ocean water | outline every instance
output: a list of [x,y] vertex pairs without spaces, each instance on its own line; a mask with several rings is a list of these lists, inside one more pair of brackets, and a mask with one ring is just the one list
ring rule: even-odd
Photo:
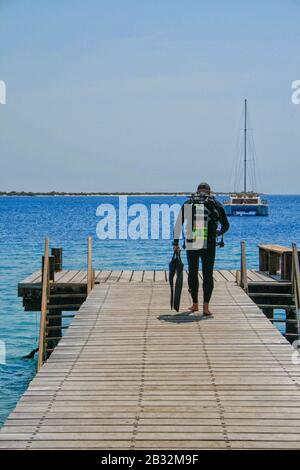
[[[96,227],[100,219],[95,213],[100,204],[111,204],[118,209],[118,199],[114,197],[0,197],[0,345],[6,346],[6,364],[0,364],[0,426],[13,408],[35,373],[37,361],[21,359],[36,347],[38,339],[39,312],[23,312],[21,299],[17,297],[17,283],[40,267],[45,237],[49,237],[52,247],[63,247],[63,263],[65,269],[83,269],[86,265],[86,254],[87,236],[93,236],[93,263],[95,269],[166,269],[172,253],[171,240],[99,240],[96,235]],[[240,253],[240,241],[245,239],[247,246],[247,257],[248,267],[254,268],[258,267],[258,254],[257,243],[272,243],[290,245],[293,240],[300,245],[300,196],[269,196],[270,217],[230,217],[230,229],[225,238],[225,247],[217,250],[216,269],[234,269],[239,267]],[[152,197],[128,197],[128,204],[141,203],[150,208],[150,204],[175,203],[182,203],[184,198],[166,196]],[[183,257],[185,263],[185,253]]]

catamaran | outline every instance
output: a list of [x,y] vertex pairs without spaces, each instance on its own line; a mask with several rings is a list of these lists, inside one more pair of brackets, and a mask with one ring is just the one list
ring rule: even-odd
[[259,193],[252,191],[247,191],[247,134],[248,130],[247,125],[247,99],[245,99],[244,106],[245,104],[244,119],[244,141],[243,164],[244,171],[243,172],[243,191],[231,193],[228,200],[224,201],[224,208],[227,215],[230,216],[254,215],[259,216],[268,216],[268,201],[261,198],[261,196]]

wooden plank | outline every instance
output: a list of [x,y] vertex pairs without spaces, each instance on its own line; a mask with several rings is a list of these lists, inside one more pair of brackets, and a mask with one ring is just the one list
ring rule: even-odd
[[96,276],[95,280],[96,282],[100,282],[101,283],[106,282],[109,277],[111,273],[111,271],[103,270]]
[[65,284],[73,282],[74,277],[80,273],[80,271],[78,270],[67,270],[69,271],[60,272],[64,274],[57,280],[56,278],[55,281],[58,284]]
[[143,273],[145,272],[141,271],[133,271],[132,278],[131,277],[131,282],[142,282],[143,278]]
[[130,282],[133,272],[132,270],[123,270],[121,274],[121,277],[119,278],[119,282]]
[[121,270],[114,270],[116,271],[111,271],[111,272],[106,281],[106,282],[113,283],[118,282],[121,276],[122,272]]
[[228,281],[231,282],[235,282],[236,280],[235,276],[228,270],[221,270],[219,271],[222,276]]
[[41,282],[42,273],[41,270],[38,270],[33,273],[20,282],[19,285],[27,284],[31,284]]
[[256,270],[252,270],[252,273],[255,273],[258,279],[258,283],[259,281],[264,282],[276,282],[276,279],[267,272],[258,271]]
[[155,282],[166,282],[167,280],[166,276],[166,272],[164,271],[156,270],[154,274],[155,280]]
[[57,273],[55,273],[55,277],[54,278],[55,283],[59,283],[63,282],[63,279],[67,279],[70,271],[68,270],[64,270],[62,271],[61,271]]
[[249,281],[260,282],[262,279],[255,270],[248,270],[247,272],[247,276]]
[[69,282],[72,284],[78,284],[82,283],[83,285],[84,278],[85,280],[87,275],[86,271],[78,271],[78,272]]
[[154,271],[144,271],[143,274],[143,282],[153,282],[154,280]]
[[255,282],[260,281],[260,280],[257,275],[250,270],[247,270],[247,281],[250,282]]
[[292,250],[291,248],[279,245],[273,244],[265,245],[258,245],[258,249],[259,248],[267,252],[272,252],[280,254],[287,253],[291,252]]
[[213,277],[215,281],[220,282],[227,282],[227,279],[224,277],[220,271],[216,271],[216,269],[213,273]]

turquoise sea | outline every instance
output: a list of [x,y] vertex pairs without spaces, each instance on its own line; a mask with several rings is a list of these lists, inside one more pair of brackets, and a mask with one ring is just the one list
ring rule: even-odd
[[[118,199],[114,197],[0,197],[0,341],[5,343],[7,356],[5,365],[0,363],[0,426],[10,412],[34,375],[36,368],[36,360],[25,360],[21,358],[36,347],[38,336],[39,313],[23,311],[21,299],[17,297],[17,283],[40,267],[45,236],[49,237],[52,246],[63,247],[63,266],[68,269],[83,269],[86,265],[86,240],[88,235],[93,236],[93,261],[95,269],[166,269],[172,252],[170,240],[99,240],[96,236],[96,226],[100,219],[95,213],[99,204],[108,203],[118,206]],[[231,227],[225,238],[225,247],[217,252],[216,268],[233,269],[239,267],[240,251],[240,240],[247,240],[247,265],[256,269],[258,262],[257,243],[272,243],[290,245],[293,240],[300,244],[300,196],[269,196],[270,212],[269,217],[235,217],[230,219]],[[152,197],[128,197],[128,204],[141,203],[148,207],[152,204],[173,203],[183,202],[184,198],[166,196]]]

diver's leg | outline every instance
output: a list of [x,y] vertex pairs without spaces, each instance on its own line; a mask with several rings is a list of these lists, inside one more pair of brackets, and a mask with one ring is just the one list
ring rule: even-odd
[[191,293],[193,304],[190,310],[194,311],[198,311],[199,309],[198,301],[199,279],[198,273],[199,269],[199,258],[200,254],[199,250],[187,250],[188,270],[189,270],[188,275],[188,284],[190,293]]
[[213,274],[214,265],[215,259],[215,253],[216,247],[214,242],[208,244],[207,249],[201,250],[202,271],[203,277],[203,311],[204,315],[212,315],[209,309],[209,304],[213,290],[214,285]]

